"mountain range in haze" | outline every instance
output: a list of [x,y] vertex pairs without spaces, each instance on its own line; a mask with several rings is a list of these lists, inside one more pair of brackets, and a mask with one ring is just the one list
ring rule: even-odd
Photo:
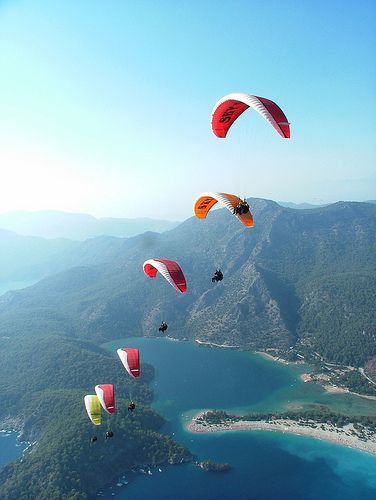
[[[302,209],[311,209],[318,208],[330,205],[331,203],[312,204],[308,203],[300,203],[288,202],[278,201],[277,203],[282,206],[287,208]],[[376,204],[376,200],[367,200],[363,202],[366,203]]]
[[[159,232],[170,230],[179,225],[180,221],[163,220],[148,218],[119,218],[113,217],[97,218],[89,214],[71,213],[60,211],[44,210],[46,211],[13,211],[0,214],[0,229],[14,232],[20,235],[51,239],[62,238],[80,241],[100,236],[131,237],[148,231]],[[287,208],[300,209],[313,209],[323,207],[329,204],[318,204],[285,202],[279,201],[279,205]],[[376,200],[370,200],[365,202],[375,204]]]
[[65,238],[75,240],[82,240],[104,235],[118,237],[130,237],[148,231],[162,232],[176,227],[179,223],[175,221],[161,220],[146,218],[97,218],[91,215],[71,213],[59,211],[14,211],[0,214],[0,229],[11,231],[21,235],[48,238]]

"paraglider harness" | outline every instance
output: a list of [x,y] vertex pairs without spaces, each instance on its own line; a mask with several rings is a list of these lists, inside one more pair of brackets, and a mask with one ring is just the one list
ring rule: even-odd
[[216,270],[213,277],[212,278],[212,282],[217,282],[222,280],[223,278],[223,272],[222,274],[221,270]]

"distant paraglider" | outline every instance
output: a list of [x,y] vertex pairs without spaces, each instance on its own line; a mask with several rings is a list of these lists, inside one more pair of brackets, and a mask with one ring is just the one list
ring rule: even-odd
[[187,286],[185,277],[182,270],[177,262],[175,261],[164,259],[149,259],[144,262],[143,266],[143,270],[146,275],[151,278],[155,278],[158,272],[162,274],[165,279],[180,293],[185,293],[187,290]]
[[[99,400],[100,404],[107,414],[112,415],[115,411],[115,405],[114,388],[113,384],[103,384],[95,386],[95,391]],[[113,432],[109,429],[106,434],[111,432],[111,437],[113,436]],[[107,423],[109,426],[109,418],[107,418]]]
[[242,113],[251,107],[265,118],[283,138],[290,138],[290,125],[285,115],[276,103],[266,98],[243,93],[230,93],[219,100],[215,105],[212,112],[211,125],[213,133],[220,138],[225,138],[230,128]]
[[[123,365],[131,377],[138,378],[140,374],[140,359],[139,350],[135,348],[123,348],[117,350],[118,355]],[[133,411],[136,406],[132,400],[128,406],[128,411]]]
[[129,411],[133,412],[136,407],[135,403],[132,400],[128,406],[128,411]]
[[215,272],[213,277],[212,278],[212,282],[216,282],[224,280],[223,279],[223,274],[221,270],[219,269],[218,268]]
[[166,322],[162,321],[161,325],[159,327],[158,331],[164,333],[168,328],[168,326]]
[[[242,224],[248,227],[253,227],[254,224],[253,217],[249,209],[249,206],[247,202],[242,200],[237,196],[232,194],[224,193],[205,192],[196,199],[194,206],[194,210],[196,217],[203,219],[206,218],[209,211],[217,202],[220,202],[243,223]],[[245,209],[239,209],[242,205]]]

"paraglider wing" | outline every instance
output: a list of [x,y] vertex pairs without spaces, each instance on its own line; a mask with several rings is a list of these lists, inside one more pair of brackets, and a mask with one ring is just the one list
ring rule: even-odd
[[115,405],[114,388],[113,384],[102,384],[95,386],[95,391],[102,407],[107,413],[112,414],[115,412]]
[[164,259],[149,259],[144,262],[143,267],[144,272],[148,277],[153,278],[156,276],[157,272],[160,272],[164,277],[178,292],[182,293],[186,293],[187,287],[186,280],[182,270],[177,262],[175,261]]
[[123,365],[128,372],[132,377],[139,377],[140,373],[140,361],[139,350],[134,348],[122,348],[117,350],[118,355]]
[[[207,192],[200,195],[195,201],[194,210],[196,217],[201,218],[205,218],[212,207],[218,202],[221,202],[232,214],[234,209],[241,201],[239,197],[232,194],[224,193],[215,193]],[[254,226],[253,217],[250,211],[244,214],[237,214],[235,215],[245,226],[250,227]]]
[[225,138],[230,128],[240,115],[250,107],[254,109],[268,121],[283,138],[290,138],[290,128],[289,123],[285,115],[278,105],[272,101],[262,97],[241,93],[232,93],[225,96],[217,102],[213,109],[212,114],[211,124],[213,132],[217,137]]
[[90,419],[94,425],[100,425],[101,423],[101,405],[99,399],[96,395],[86,395],[84,398],[85,407],[88,415]]

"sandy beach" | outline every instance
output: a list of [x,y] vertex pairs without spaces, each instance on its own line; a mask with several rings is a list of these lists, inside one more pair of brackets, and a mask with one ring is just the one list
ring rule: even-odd
[[287,361],[282,358],[263,351],[255,351],[255,354],[257,354],[265,359],[287,365],[292,364],[297,364],[297,362],[291,362]]
[[206,341],[203,341],[196,339],[194,341],[199,344],[211,347],[226,348],[234,349],[238,349],[239,347],[240,346],[223,344],[218,344]]
[[340,387],[333,385],[328,384],[323,386],[326,392],[334,394],[343,394],[345,393],[350,394],[363,398],[376,401],[376,396],[361,394],[351,391],[348,388]]
[[322,424],[311,421],[306,421],[302,422],[284,419],[279,419],[264,421],[242,421],[234,422],[230,420],[217,424],[207,424],[202,420],[206,412],[201,412],[194,416],[187,426],[187,430],[191,432],[198,433],[233,431],[239,430],[243,431],[247,430],[252,431],[270,431],[294,434],[329,441],[341,445],[357,449],[371,454],[376,455],[376,435],[367,431],[364,438],[359,437],[358,432],[351,423],[339,429],[333,425],[326,423]]

